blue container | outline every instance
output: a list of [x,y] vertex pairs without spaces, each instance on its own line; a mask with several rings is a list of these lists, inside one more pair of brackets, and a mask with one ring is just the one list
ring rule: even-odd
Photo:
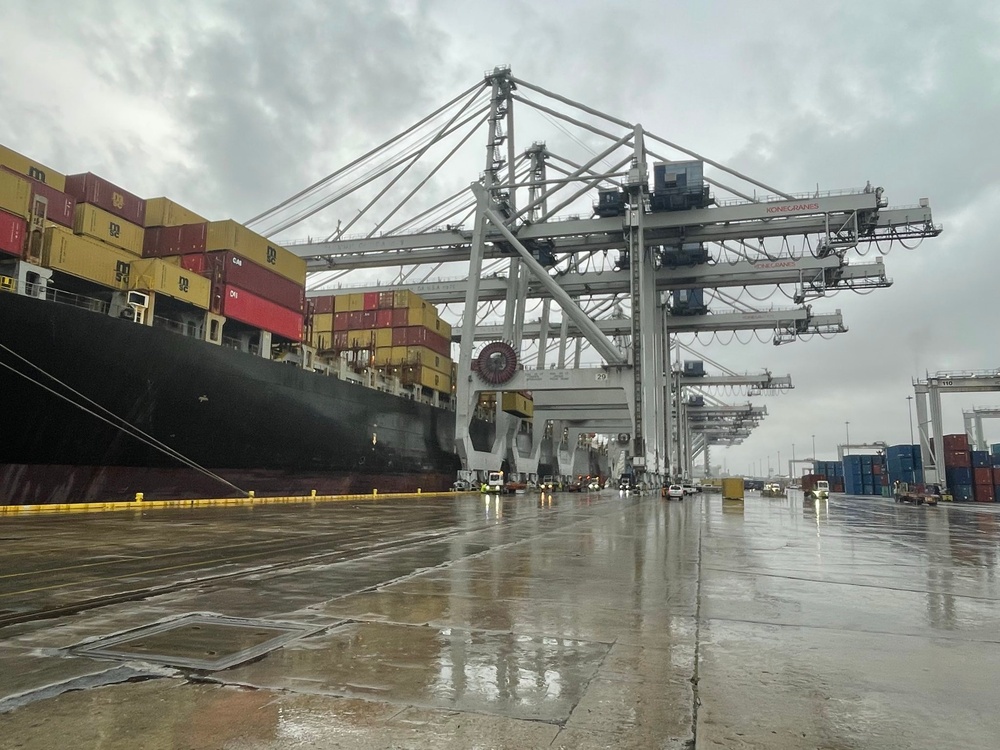
[[991,462],[993,467],[1000,467],[1000,454],[991,454]]
[[972,480],[973,476],[972,469],[965,467],[955,467],[951,468],[946,468],[946,482],[949,487],[969,485],[973,484]]
[[991,444],[990,451],[992,455],[1000,455],[1000,443]]
[[890,471],[894,468],[901,469],[911,469],[915,466],[911,455],[903,458],[891,458],[888,463]]
[[958,485],[950,486],[951,493],[955,501],[973,501],[973,488],[971,484],[968,485]]
[[972,466],[975,468],[982,468],[990,466],[990,454],[985,451],[972,451],[971,454]]

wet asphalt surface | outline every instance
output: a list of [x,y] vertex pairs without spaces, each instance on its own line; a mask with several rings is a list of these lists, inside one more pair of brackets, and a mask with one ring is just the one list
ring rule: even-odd
[[270,748],[995,748],[1000,746],[1000,506],[905,507],[884,499],[835,497],[827,502],[749,497],[734,505],[712,495],[673,502],[600,493],[438,499],[0,518],[0,624],[0,712],[0,748]]

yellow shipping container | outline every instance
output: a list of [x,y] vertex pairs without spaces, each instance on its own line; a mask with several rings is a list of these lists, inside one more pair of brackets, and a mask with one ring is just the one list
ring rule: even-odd
[[533,418],[533,401],[520,393],[514,392],[504,392],[502,395],[502,410],[507,413],[527,419]]
[[349,312],[349,303],[350,295],[346,294],[335,295],[333,299],[333,309],[335,313],[344,312]]
[[306,269],[305,261],[282,247],[261,236],[232,220],[208,222],[206,245],[206,251],[231,250],[259,265],[300,284],[305,285]]
[[388,328],[382,328],[380,329],[375,329],[375,346],[383,348],[392,348],[392,329]]
[[0,165],[5,166],[12,170],[36,179],[61,192],[65,192],[65,186],[66,176],[0,144]]
[[744,479],[741,477],[727,477],[721,479],[722,493],[723,500],[744,500]]
[[333,332],[333,313],[322,313],[313,315],[313,330],[317,332]]
[[48,226],[45,231],[45,240],[43,248],[42,265],[48,268],[95,282],[111,288],[120,289],[128,288],[132,262],[136,260],[135,256],[109,245],[83,236],[77,235],[60,226]]
[[433,369],[444,374],[450,374],[451,370],[452,360],[426,347],[420,346],[410,346],[408,347],[402,347],[405,351],[403,362],[407,364],[420,364]]
[[348,348],[365,348],[372,347],[374,338],[372,330],[356,330],[347,332],[347,344]]
[[180,300],[202,309],[208,310],[211,293],[211,280],[160,259],[145,259],[133,261],[129,281],[129,289],[154,292]]
[[364,297],[363,293],[352,293],[347,295],[346,296],[346,300],[347,306],[345,310],[336,310],[337,312],[346,311],[350,312],[353,311],[364,311]]
[[404,367],[401,378],[404,384],[411,385],[419,385],[443,393],[451,393],[451,380],[450,376],[421,365],[410,366]]
[[380,367],[389,366],[395,363],[391,362],[392,347],[380,347],[376,346],[373,359],[374,365]]
[[30,212],[31,202],[31,184],[27,179],[12,173],[0,170],[0,209],[22,218],[27,218]]
[[430,306],[424,299],[417,294],[408,290],[397,290],[394,295],[394,308],[406,308],[416,310],[424,310]]
[[439,318],[440,327],[438,328],[438,332],[445,338],[450,341],[452,336],[452,326],[447,322]]
[[180,205],[164,197],[159,197],[146,200],[145,227],[172,226],[178,226],[187,224],[208,223],[207,219]]
[[77,205],[74,220],[74,232],[80,234],[100,240],[138,256],[142,255],[144,232],[143,228],[122,219],[94,205],[81,203]]

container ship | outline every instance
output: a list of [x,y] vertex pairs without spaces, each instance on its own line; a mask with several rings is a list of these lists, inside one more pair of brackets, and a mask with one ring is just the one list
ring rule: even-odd
[[[35,504],[165,498],[236,496],[242,494],[339,494],[447,489],[461,466],[455,451],[450,327],[427,301],[406,290],[305,298],[305,261],[234,221],[211,221],[165,198],[143,199],[94,174],[65,175],[0,146],[0,386],[4,411],[0,427],[0,504]],[[487,450],[493,439],[493,424],[486,412],[472,426],[476,447]]]

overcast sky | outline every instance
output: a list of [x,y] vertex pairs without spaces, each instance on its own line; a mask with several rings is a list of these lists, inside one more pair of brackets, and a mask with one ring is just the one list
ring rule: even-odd
[[[353,159],[471,86],[496,65],[510,64],[516,76],[628,120],[787,192],[883,185],[891,205],[908,205],[926,196],[945,232],[914,250],[894,249],[885,259],[894,287],[866,296],[846,292],[814,304],[817,312],[841,309],[850,332],[829,340],[706,347],[706,352],[731,368],[792,374],[794,392],[762,400],[771,414],[745,445],[712,454],[734,472],[745,472],[752,462],[808,454],[814,434],[819,458],[834,458],[849,426],[851,441],[909,442],[907,403],[912,378],[943,369],[1000,368],[1000,266],[988,225],[1000,203],[1000,5],[993,2],[627,2],[600,1],[479,3],[468,0],[290,2],[179,0],[159,4],[106,0],[8,0],[3,9],[4,64],[0,69],[0,141],[64,172],[94,171],[143,196],[167,195],[212,218],[248,219]],[[1000,394],[945,398],[945,431],[962,431],[961,408],[1000,404]],[[482,139],[476,161],[442,174],[435,195],[446,195],[475,179],[482,168]],[[567,143],[565,134],[541,120],[517,133],[519,151],[534,141]],[[302,227],[303,235],[328,231],[341,216],[332,215]],[[1000,424],[987,423],[987,436],[1000,443]]]

